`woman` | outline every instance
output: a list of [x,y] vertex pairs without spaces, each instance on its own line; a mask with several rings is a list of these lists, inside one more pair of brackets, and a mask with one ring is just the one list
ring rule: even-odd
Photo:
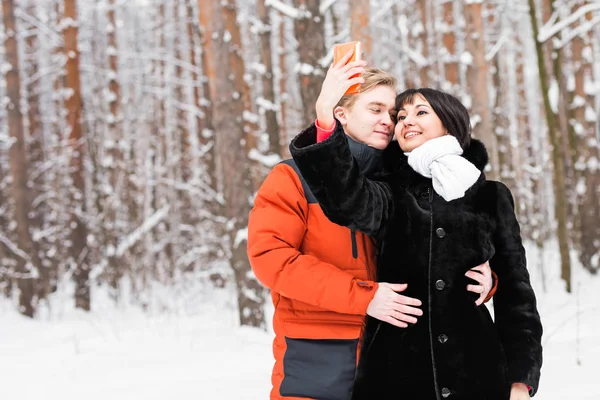
[[[290,149],[301,172],[329,219],[341,225],[351,225],[378,239],[378,281],[409,283],[404,295],[420,299],[423,303],[423,315],[404,329],[369,318],[352,399],[405,399],[516,400],[528,399],[537,389],[542,359],[541,338],[542,330],[534,293],[531,287],[511,193],[504,184],[486,180],[482,171],[487,163],[487,154],[482,143],[471,138],[468,111],[455,97],[432,89],[412,89],[399,94],[396,100],[398,120],[394,133],[397,142],[391,143],[384,155],[385,173],[373,181],[366,179],[355,166],[339,121],[332,136],[317,145],[315,129],[308,129],[293,140]],[[495,323],[485,307],[474,304],[472,295],[465,289],[468,279],[464,274],[470,266],[489,260],[500,282],[494,298]],[[322,96],[346,91],[348,76],[340,64],[330,69],[323,85]],[[318,108],[318,121],[329,118]]]

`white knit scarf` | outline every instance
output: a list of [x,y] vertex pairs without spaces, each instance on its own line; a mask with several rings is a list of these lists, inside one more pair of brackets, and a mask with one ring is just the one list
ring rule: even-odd
[[433,189],[448,202],[463,197],[465,193],[478,179],[481,173],[473,164],[461,156],[463,151],[457,139],[451,135],[447,135],[429,140],[410,152],[405,153],[408,157],[408,163],[415,171],[425,177],[432,179]]

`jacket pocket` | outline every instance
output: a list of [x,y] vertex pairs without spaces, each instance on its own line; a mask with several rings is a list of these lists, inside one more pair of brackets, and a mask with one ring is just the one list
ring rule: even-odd
[[357,365],[357,351],[361,326],[359,323],[322,321],[286,321],[284,325],[286,334],[285,338],[287,347],[283,360],[284,378],[280,387],[281,396],[304,397],[322,400],[350,400]]

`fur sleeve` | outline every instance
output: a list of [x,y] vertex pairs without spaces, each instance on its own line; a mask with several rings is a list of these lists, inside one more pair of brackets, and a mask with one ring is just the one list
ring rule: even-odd
[[532,396],[537,391],[542,361],[542,347],[541,343],[542,329],[541,321],[536,305],[536,298],[530,282],[530,278],[526,265],[526,257],[520,233],[520,228],[515,215],[513,198],[511,192],[503,183],[493,182],[496,188],[495,192],[495,199],[488,199],[496,204],[496,214],[497,225],[494,239],[496,251],[495,255],[490,261],[491,268],[497,273],[499,283],[494,299],[495,320],[506,355],[508,366],[508,376],[511,383],[519,382],[524,383],[532,387]]
[[392,194],[387,183],[368,180],[361,172],[350,150],[346,136],[340,124],[336,122],[336,130],[329,138],[320,143],[316,143],[316,129],[314,125],[299,134],[290,144],[290,151],[303,177],[318,201],[326,216],[333,222],[340,225],[355,228],[371,236],[378,236],[392,213]]

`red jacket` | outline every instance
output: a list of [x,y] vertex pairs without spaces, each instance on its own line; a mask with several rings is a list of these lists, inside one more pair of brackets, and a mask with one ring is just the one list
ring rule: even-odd
[[248,254],[252,268],[258,279],[270,289],[275,310],[273,324],[275,335],[273,346],[275,362],[272,378],[271,399],[349,399],[353,384],[360,339],[367,308],[378,286],[373,280],[375,269],[375,247],[372,239],[364,234],[330,222],[299,175],[291,159],[277,165],[270,173],[259,190],[249,217],[248,234]]

